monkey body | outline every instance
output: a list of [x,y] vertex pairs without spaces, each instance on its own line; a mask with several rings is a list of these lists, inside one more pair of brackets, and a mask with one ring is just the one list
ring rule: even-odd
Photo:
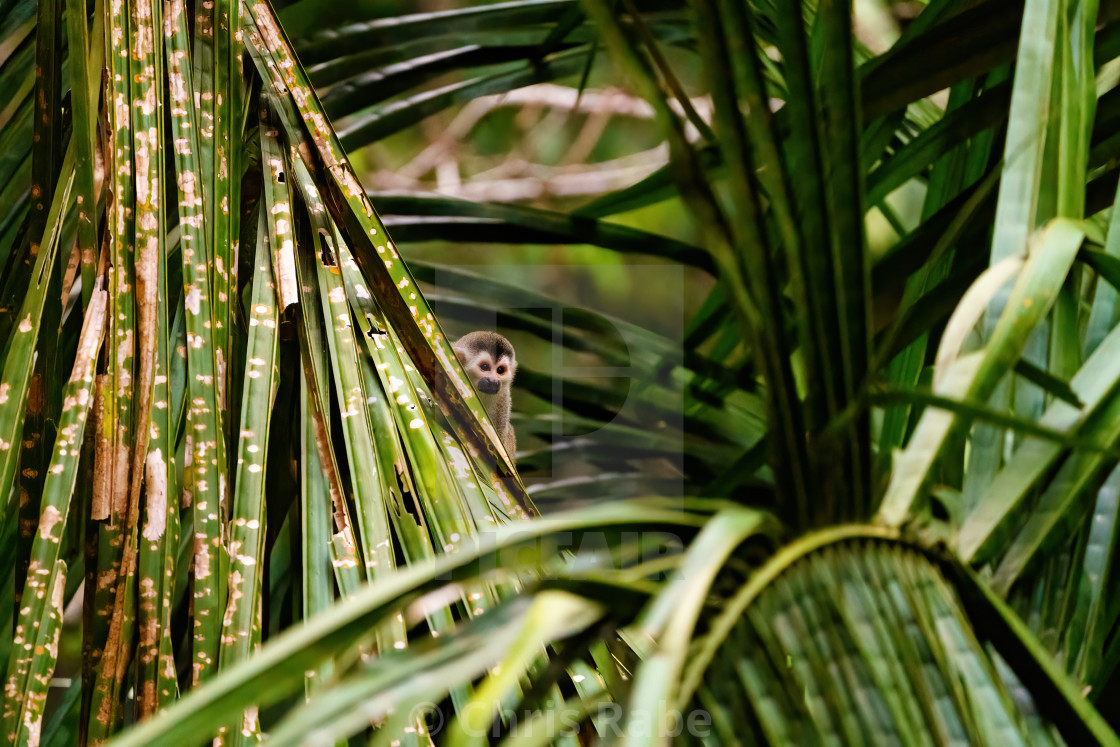
[[511,395],[508,387],[504,387],[495,395],[480,394],[480,398],[510,460],[515,460],[516,448],[516,438],[514,429],[510,420],[511,408]]
[[511,388],[517,365],[514,347],[504,336],[487,329],[466,334],[454,343],[453,348],[460,363],[467,373],[510,460],[515,460],[516,438],[510,417],[512,407]]

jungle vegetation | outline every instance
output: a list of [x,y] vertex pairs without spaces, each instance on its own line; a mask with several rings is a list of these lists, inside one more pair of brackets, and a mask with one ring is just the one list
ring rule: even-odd
[[[0,597],[3,736],[13,744],[501,744],[1118,744],[1120,460],[1120,15],[1110,0],[516,0],[424,6],[366,0],[0,0],[0,486]],[[449,345],[475,324],[497,326],[518,345],[517,455],[504,454]],[[560,279],[567,265],[586,268],[591,301]]]

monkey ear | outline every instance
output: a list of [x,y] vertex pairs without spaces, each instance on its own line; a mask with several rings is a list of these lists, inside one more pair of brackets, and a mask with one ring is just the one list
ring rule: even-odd
[[467,360],[466,351],[461,347],[457,345],[452,345],[453,349],[460,364],[464,366],[467,364]]

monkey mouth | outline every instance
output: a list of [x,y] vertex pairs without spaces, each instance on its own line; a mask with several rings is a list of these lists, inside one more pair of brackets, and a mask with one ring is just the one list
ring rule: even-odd
[[498,393],[500,388],[500,384],[497,380],[489,378],[485,378],[478,381],[477,388],[480,393],[491,395]]

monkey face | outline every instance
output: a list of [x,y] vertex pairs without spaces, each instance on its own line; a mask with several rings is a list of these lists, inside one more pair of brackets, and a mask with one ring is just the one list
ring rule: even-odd
[[481,351],[468,361],[465,368],[479,394],[494,395],[500,391],[501,387],[512,379],[513,373],[513,367],[508,357],[504,356],[495,359],[489,352]]
[[477,340],[469,335],[456,343],[454,347],[456,354],[477,391],[484,395],[497,395],[504,385],[508,387],[512,381],[517,364],[512,354],[512,347],[505,343],[509,351],[498,348],[489,340]]

